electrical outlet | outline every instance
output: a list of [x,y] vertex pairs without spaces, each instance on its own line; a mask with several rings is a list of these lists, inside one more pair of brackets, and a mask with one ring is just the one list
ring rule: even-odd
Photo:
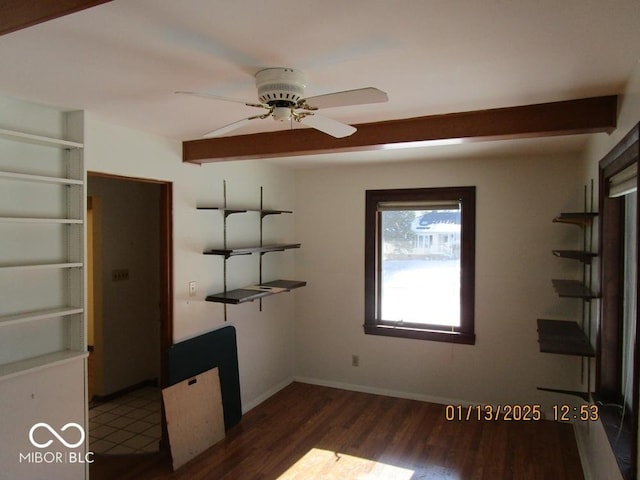
[[359,356],[357,355],[352,355],[352,366],[354,367],[358,367],[359,365]]
[[191,281],[190,283],[189,281],[189,296],[191,297],[195,296],[197,292],[197,288],[196,283],[195,281]]

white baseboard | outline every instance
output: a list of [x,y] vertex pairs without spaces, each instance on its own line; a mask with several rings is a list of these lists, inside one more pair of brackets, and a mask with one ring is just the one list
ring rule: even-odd
[[471,402],[454,399],[425,395],[416,394],[414,393],[380,388],[325,380],[308,377],[304,377],[294,376],[286,379],[273,387],[261,395],[247,402],[243,402],[242,409],[243,415],[251,410],[293,382],[297,382],[329,387],[345,390],[413,400],[440,404],[465,405],[472,405]]
[[287,386],[295,380],[291,377],[289,377],[258,397],[251,400],[247,402],[243,402],[242,407],[242,413],[244,414],[251,410]]
[[454,405],[462,405],[467,406],[472,404],[471,402],[448,398],[419,394],[408,392],[373,387],[362,385],[345,383],[325,380],[307,377],[302,377],[296,376],[292,379],[297,382],[329,387],[339,389],[379,395],[420,401],[445,405],[449,404]]

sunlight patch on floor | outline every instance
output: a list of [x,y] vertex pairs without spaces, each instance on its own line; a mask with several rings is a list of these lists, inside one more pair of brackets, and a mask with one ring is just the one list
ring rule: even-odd
[[321,449],[313,448],[308,452],[296,463],[278,478],[278,480],[294,480],[324,479],[347,480],[372,480],[376,479],[393,480],[411,480],[415,471],[412,470],[340,453]]

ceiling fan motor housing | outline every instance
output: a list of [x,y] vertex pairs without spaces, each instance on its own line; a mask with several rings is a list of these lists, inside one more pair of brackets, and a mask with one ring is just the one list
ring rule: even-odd
[[299,71],[288,68],[269,68],[256,73],[255,77],[259,100],[264,104],[277,107],[291,107],[296,105],[300,99],[304,98],[305,80],[303,73]]

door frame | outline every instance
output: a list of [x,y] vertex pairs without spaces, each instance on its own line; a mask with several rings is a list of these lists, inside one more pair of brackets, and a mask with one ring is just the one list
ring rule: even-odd
[[92,171],[87,171],[87,177],[94,177],[156,184],[160,186],[160,295],[160,319],[161,323],[160,344],[160,361],[161,366],[159,383],[160,387],[164,386],[168,373],[167,356],[168,349],[173,343],[173,223],[172,219],[173,201],[173,182],[137,177],[125,176]]

